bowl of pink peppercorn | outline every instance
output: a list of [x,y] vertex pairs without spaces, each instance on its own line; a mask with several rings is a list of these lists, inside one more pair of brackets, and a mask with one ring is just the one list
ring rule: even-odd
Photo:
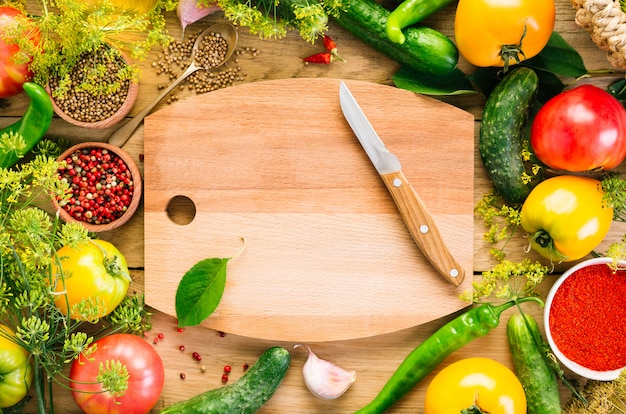
[[59,213],[62,220],[66,222],[81,222],[89,231],[98,233],[115,229],[126,223],[136,211],[140,202],[142,190],[142,181],[141,174],[136,164],[128,154],[120,148],[106,143],[96,142],[85,142],[73,146],[66,150],[58,159],[60,166],[58,170],[59,178],[69,183],[70,198],[66,201],[52,200],[55,208]]

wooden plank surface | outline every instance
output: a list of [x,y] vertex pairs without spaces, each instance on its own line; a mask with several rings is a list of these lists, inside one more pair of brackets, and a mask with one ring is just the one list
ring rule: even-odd
[[[263,408],[261,413],[350,413],[362,406],[374,396],[408,353],[454,315],[419,326],[371,338],[310,344],[319,355],[349,369],[357,369],[357,380],[352,389],[341,399],[333,401],[321,401],[310,395],[303,384],[300,371],[305,359],[304,351],[292,351],[292,366],[282,387]],[[176,332],[176,321],[171,317],[157,311],[153,318],[153,336],[160,332],[166,336],[156,347],[164,361],[166,369],[166,387],[154,412],[170,403],[221,385],[222,367],[227,364],[233,366],[232,382],[243,372],[239,368],[244,362],[251,363],[269,346],[279,344],[291,350],[295,343],[253,339],[235,335],[220,336],[216,331],[204,327],[188,328],[183,333]],[[301,40],[295,32],[280,40],[261,40],[241,27],[239,44],[242,52],[236,63],[241,69],[243,80],[235,83],[248,83],[272,79],[325,77],[361,80],[388,85],[399,65],[382,54],[371,49],[331,21],[329,34],[335,39],[346,62],[336,62],[327,66],[303,65],[300,58],[321,51],[321,44],[312,45]],[[557,18],[555,29],[581,54],[588,69],[598,71],[610,68],[605,55],[574,22],[574,13],[569,0],[556,0]],[[132,289],[142,293],[144,285],[144,216],[142,209],[123,229],[101,236],[113,241],[128,258],[134,280]],[[473,342],[445,360],[441,367],[464,357],[486,355],[511,366],[504,325],[487,335]],[[158,85],[168,82],[151,67],[160,52],[155,50],[147,61],[142,62],[141,90],[132,114],[136,113],[159,94]],[[104,140],[110,131],[86,131],[72,127],[58,119],[54,119],[49,135],[66,137],[73,141],[86,140]],[[392,413],[421,413],[426,386],[439,368],[394,407]],[[482,237],[483,229],[478,221],[474,225],[474,271],[476,275],[494,265]],[[440,98],[473,114],[476,120],[475,133],[476,138],[484,99],[476,94]],[[22,97],[0,101],[0,128],[14,121],[25,111],[28,102]],[[424,22],[452,37],[455,5],[451,5]],[[66,390],[56,386],[55,412],[73,414],[79,411]],[[474,175],[475,201],[492,187],[480,163],[476,161]],[[125,146],[143,169],[140,157],[144,150],[143,130],[141,126]],[[591,83],[603,87],[624,76],[623,72],[583,79],[577,83]],[[517,260],[526,257],[523,240],[514,240],[509,247],[510,259]],[[623,223],[615,223],[605,245],[618,239],[626,230]],[[168,18],[168,26],[173,36],[180,36],[180,27],[173,12]],[[188,29],[206,26],[221,19],[219,13]],[[527,311],[543,325],[539,308],[529,305]],[[557,276],[559,269],[548,279],[542,289],[544,295]],[[192,96],[193,92],[183,89],[177,93],[179,101]],[[204,356],[200,364],[190,356],[195,350]],[[569,393],[562,387],[562,401],[569,400]],[[462,59],[459,66],[464,70],[472,70]],[[31,404],[26,412],[36,413],[35,405]],[[180,372],[186,372],[186,380],[180,380]],[[179,351],[179,345],[185,345],[186,352]],[[35,0],[29,0],[27,4],[36,5]],[[164,101],[159,108],[169,105]]]
[[[146,303],[174,317],[175,290],[184,274],[196,263],[207,258],[232,257],[246,241],[244,251],[228,264],[224,297],[213,315],[204,322],[204,326],[253,338],[317,341],[353,339],[397,331],[444,316],[468,306],[458,295],[472,286],[473,222],[474,121],[472,115],[447,103],[388,86],[361,81],[346,81],[378,134],[403,165],[403,171],[431,212],[447,246],[469,275],[458,288],[442,278],[419,250],[409,234],[388,191],[343,116],[339,106],[339,79],[299,79],[253,82],[190,98],[155,113],[145,120],[145,281]],[[179,225],[167,215],[170,201],[184,195],[195,205],[195,218],[186,225]],[[448,162],[456,167],[451,171],[444,167]]]

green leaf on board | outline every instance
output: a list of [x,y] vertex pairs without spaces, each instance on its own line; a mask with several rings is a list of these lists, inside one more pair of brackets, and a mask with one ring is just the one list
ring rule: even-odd
[[213,313],[219,304],[225,289],[227,264],[230,258],[213,258],[211,259],[205,259],[195,264],[190,270],[185,273],[178,286],[175,299],[175,308],[179,327],[194,326],[199,324]]

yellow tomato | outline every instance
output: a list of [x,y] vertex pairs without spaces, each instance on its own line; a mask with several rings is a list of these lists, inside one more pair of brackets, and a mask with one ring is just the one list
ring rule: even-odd
[[544,48],[553,32],[555,21],[555,5],[553,0],[460,0],[457,7],[455,18],[455,40],[460,53],[467,61],[476,66],[484,67],[512,65],[517,63],[516,58],[520,61],[534,57]]
[[90,240],[76,247],[64,246],[56,252],[57,257],[52,266],[52,287],[56,292],[55,304],[64,315],[70,314],[71,318],[77,320],[94,320],[102,317],[113,311],[126,296],[131,279],[125,258],[113,244],[103,240]]
[[442,370],[433,378],[426,391],[424,414],[460,414],[462,410],[474,407],[479,408],[483,412],[491,414],[526,414],[527,407],[525,394],[520,382],[512,370],[499,362],[488,358],[476,357],[463,359],[449,365]]
[[523,204],[520,218],[522,227],[529,235],[532,248],[545,257],[554,262],[563,261],[568,262],[580,259],[589,254],[603,241],[610,229],[614,215],[614,209],[605,203],[601,182],[593,178],[570,175],[559,175],[543,181],[533,189]]

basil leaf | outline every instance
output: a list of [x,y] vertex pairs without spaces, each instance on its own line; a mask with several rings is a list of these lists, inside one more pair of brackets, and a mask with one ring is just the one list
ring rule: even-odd
[[547,44],[541,52],[536,56],[523,62],[522,65],[554,74],[553,75],[577,78],[586,74],[587,70],[582,59],[581,55],[564,40],[561,35],[554,31],[553,32]]
[[406,67],[402,67],[391,77],[396,87],[418,93],[428,95],[455,95],[471,93],[476,93],[473,87],[462,71],[457,68],[447,75],[441,76],[436,76],[419,72]]
[[178,286],[175,299],[175,308],[179,327],[198,325],[215,311],[221,300],[225,288],[227,263],[230,259],[211,258],[203,260],[194,265],[190,270],[185,273]]
[[[490,95],[493,89],[501,80],[503,76],[503,68],[499,67],[478,67],[473,72],[468,75],[468,79],[475,85],[476,89],[486,97]],[[508,69],[512,71],[512,67]]]
[[536,70],[539,80],[539,85],[538,89],[537,98],[540,102],[544,103],[553,97],[562,92],[565,86],[558,76],[553,73],[540,70]]

